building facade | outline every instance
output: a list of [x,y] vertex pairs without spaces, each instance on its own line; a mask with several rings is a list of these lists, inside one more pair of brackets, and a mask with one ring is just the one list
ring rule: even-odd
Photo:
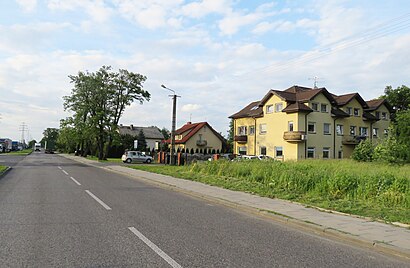
[[357,144],[364,139],[371,139],[376,141],[386,135],[389,127],[391,107],[385,100],[364,101],[358,93],[348,94],[339,96],[332,94],[325,88],[309,88],[297,86],[293,86],[285,90],[271,90],[259,101],[252,102],[240,111],[230,116],[234,121],[234,154],[267,155],[279,160],[294,160],[310,158],[319,158],[323,159],[336,158],[349,158]]
[[164,139],[164,137],[160,130],[156,127],[141,127],[135,126],[131,124],[130,126],[120,125],[118,129],[120,135],[125,135],[127,134],[133,136],[137,138],[141,130],[143,131],[147,144],[147,148],[151,150],[154,149],[158,149],[158,144],[160,144]]
[[[183,150],[191,152],[192,151],[196,152],[200,150],[208,150],[222,151],[224,142],[224,138],[210,126],[207,122],[203,122],[195,123],[187,122],[185,125],[175,131],[175,150]],[[167,140],[167,144],[171,142],[170,140]]]

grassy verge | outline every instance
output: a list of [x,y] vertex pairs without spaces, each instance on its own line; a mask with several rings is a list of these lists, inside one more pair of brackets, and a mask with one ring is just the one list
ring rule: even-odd
[[107,160],[98,160],[98,157],[92,156],[87,156],[87,159],[101,162],[107,162],[122,163],[122,162],[121,158],[107,158]]
[[8,168],[5,166],[0,165],[0,174],[1,174]]
[[10,155],[28,155],[34,151],[31,149],[26,149],[24,150],[18,151],[14,151],[7,153]]
[[220,161],[204,162],[182,167],[146,165],[134,166],[132,168],[148,171],[201,182],[234,190],[247,192],[267,197],[284,199],[332,210],[394,222],[410,223],[410,165],[400,166],[393,166],[376,163],[358,163],[350,160],[336,161],[315,161],[284,162],[268,161],[246,161],[238,162]]

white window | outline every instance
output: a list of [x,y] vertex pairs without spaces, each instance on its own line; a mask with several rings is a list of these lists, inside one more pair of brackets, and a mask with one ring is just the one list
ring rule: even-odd
[[321,112],[325,112],[324,113],[328,112],[328,108],[327,110],[328,105],[326,104],[321,104]]
[[249,135],[254,135],[255,133],[255,127],[253,126],[249,126]]
[[337,136],[338,135],[343,135],[343,125],[338,124],[336,127]]
[[330,148],[328,147],[324,147],[322,153],[323,153],[322,158],[327,159],[330,157]]
[[267,131],[267,127],[266,123],[264,124],[260,124],[260,134],[265,134]]
[[378,128],[373,128],[373,134],[372,132],[373,136],[374,137],[378,137]]
[[316,133],[316,123],[314,122],[308,122],[308,132],[311,133]]
[[358,108],[354,108],[354,116],[356,116],[356,117],[360,116],[360,109]]
[[360,136],[368,136],[368,128],[366,127],[360,127],[359,130]]
[[265,146],[261,146],[260,149],[260,154],[262,155],[266,155],[266,147]]
[[356,134],[356,126],[350,126],[350,134],[351,136],[355,136]]
[[347,107],[346,109],[346,113],[349,113],[347,114],[352,115],[352,107]]
[[327,123],[324,123],[324,133],[325,135],[329,135],[330,134],[330,130],[331,124]]
[[267,105],[266,108],[266,113],[273,113],[274,111],[273,107],[274,109],[273,105]]
[[311,106],[312,110],[317,111],[318,111],[318,103],[312,103]]
[[310,158],[315,158],[315,147],[308,147],[307,152],[307,157]]
[[238,135],[247,135],[247,127],[245,126],[242,126],[238,127]]
[[281,112],[283,108],[283,103],[276,103],[275,106],[275,112]]
[[293,121],[289,121],[288,124],[288,130],[291,132],[295,131],[294,130],[294,126]]
[[242,155],[246,155],[247,153],[247,147],[245,146],[241,147],[239,147],[238,150],[238,154]]
[[275,156],[279,158],[282,158],[283,156],[283,148],[282,146],[279,146],[275,147]]
[[386,137],[388,134],[388,129],[384,129],[383,133]]

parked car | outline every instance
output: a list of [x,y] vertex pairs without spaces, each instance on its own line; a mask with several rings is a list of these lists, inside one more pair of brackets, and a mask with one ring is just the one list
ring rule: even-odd
[[256,157],[260,160],[265,160],[274,159],[272,157],[265,155],[259,155]]
[[153,160],[154,159],[150,156],[146,155],[139,151],[125,151],[121,158],[124,163],[151,163]]

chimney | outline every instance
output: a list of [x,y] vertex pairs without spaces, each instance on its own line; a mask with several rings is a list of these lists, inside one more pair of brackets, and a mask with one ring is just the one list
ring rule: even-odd
[[187,124],[188,125],[192,124],[192,122],[188,121]]
[[120,124],[120,127],[123,127],[123,124]]
[[130,127],[131,130],[135,129],[134,128],[133,124],[131,124]]

